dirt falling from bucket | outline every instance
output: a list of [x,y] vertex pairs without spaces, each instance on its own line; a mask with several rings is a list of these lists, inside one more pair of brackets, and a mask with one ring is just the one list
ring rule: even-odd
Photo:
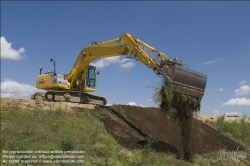
[[168,86],[164,83],[154,92],[156,92],[154,96],[155,100],[160,106],[163,111],[170,111],[174,112],[177,116],[181,130],[181,136],[183,144],[182,151],[183,158],[186,160],[190,160],[192,157],[192,150],[190,146],[189,147],[191,129],[192,123],[193,113],[198,112],[200,109],[200,102],[199,98],[194,97],[187,95],[169,91],[169,90]]

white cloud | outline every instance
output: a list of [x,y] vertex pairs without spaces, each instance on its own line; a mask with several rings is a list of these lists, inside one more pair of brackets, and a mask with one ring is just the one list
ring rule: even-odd
[[1,60],[2,58],[5,59],[19,60],[21,59],[25,56],[21,56],[24,54],[25,50],[22,46],[19,50],[16,50],[11,47],[12,43],[10,42],[9,44],[8,41],[4,38],[6,37],[1,37]]
[[96,66],[98,68],[102,68],[106,66],[109,66],[109,62],[108,64],[104,64],[106,63],[102,60],[98,60],[100,61],[90,63],[90,65]]
[[134,102],[130,102],[126,105],[136,106],[136,103]]
[[130,62],[131,60],[127,58],[120,59],[120,57],[118,56],[114,56],[116,57],[110,57],[101,59],[95,62],[92,62],[91,65],[98,67],[96,68],[101,68],[109,66],[111,64],[117,63],[121,64],[119,66],[125,69],[127,69],[133,67],[135,65],[134,62]]
[[239,82],[239,85],[244,85],[246,82],[246,80],[242,80],[244,81]]
[[124,58],[120,60],[120,63],[124,63],[128,61],[132,61],[130,60],[132,59]]
[[220,59],[216,59],[208,61],[203,63],[203,65],[208,65],[216,62],[220,62],[225,61],[225,58],[218,58]]
[[[136,105],[136,103],[134,102],[130,102],[126,104],[132,106],[138,106]],[[141,105],[137,105],[141,107],[149,107],[142,104],[139,104]]]
[[125,69],[127,69],[131,68],[135,65],[134,62],[130,62],[122,64],[120,66]]
[[223,92],[225,90],[222,88],[218,88],[218,91]]
[[221,104],[224,106],[250,106],[250,99],[242,98],[235,98],[231,99],[225,103]]
[[214,110],[213,112],[215,116],[219,116],[224,115],[224,111],[222,111]]
[[119,63],[120,62],[120,58],[116,56],[117,57],[110,57],[101,59],[95,62],[92,62],[91,65],[96,66],[98,68],[102,68],[108,66],[113,63]]
[[241,86],[239,89],[237,89],[233,92],[237,95],[245,95],[250,94],[250,86],[246,85]]
[[215,116],[224,116],[222,115],[229,116],[240,116],[243,114],[239,112],[227,112],[215,110],[213,112]]
[[35,87],[27,84],[22,84],[17,82],[10,79],[5,79],[5,81],[3,82],[1,82],[1,97],[21,98],[30,98],[30,96],[34,93],[43,90],[39,90]]
[[212,111],[216,114],[218,114],[220,112],[217,110]]
[[[136,106],[136,103],[134,102],[130,102],[126,105],[135,106]],[[148,107],[143,105],[143,104],[141,104],[137,106],[144,107]]]
[[208,61],[203,63],[204,65],[208,65],[214,63],[216,61],[214,60],[210,60],[212,61]]
[[241,116],[242,114],[243,113],[235,112],[226,112],[225,115],[228,116]]
[[219,61],[224,61],[226,59],[224,58],[219,58]]

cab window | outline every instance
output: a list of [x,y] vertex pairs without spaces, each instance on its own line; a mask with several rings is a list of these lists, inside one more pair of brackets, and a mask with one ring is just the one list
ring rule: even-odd
[[86,78],[87,77],[86,83],[87,81],[87,86],[90,87],[95,87],[96,82],[96,78],[95,69],[93,68],[89,68],[87,74]]

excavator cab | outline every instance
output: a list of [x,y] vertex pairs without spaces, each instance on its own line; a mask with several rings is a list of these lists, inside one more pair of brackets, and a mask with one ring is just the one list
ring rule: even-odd
[[96,72],[96,68],[93,66],[89,65],[88,70],[86,74],[85,81],[85,86],[89,87],[90,88],[95,88],[96,86],[96,74],[99,74],[99,72]]
[[160,65],[159,66],[159,72],[162,76],[169,87],[169,91],[185,94],[199,98],[201,100],[203,96],[205,90],[207,79],[207,75],[201,73],[187,68],[188,67],[183,67],[182,62],[176,58],[172,60],[167,60],[161,61]]

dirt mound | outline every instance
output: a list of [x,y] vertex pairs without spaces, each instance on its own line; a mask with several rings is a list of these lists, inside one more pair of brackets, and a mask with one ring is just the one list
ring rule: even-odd
[[[120,105],[116,105],[111,107],[97,108],[94,114],[103,122],[107,131],[123,146],[129,148],[134,148],[143,147],[147,142],[146,138],[152,138],[153,142],[151,147],[159,151],[178,153],[183,151],[182,147],[183,147],[181,128],[179,125],[178,117],[172,113],[166,112],[161,112],[160,109],[151,107],[146,108],[135,106]],[[189,147],[191,154],[199,154],[216,151],[223,150],[234,150],[232,151],[241,150],[245,150],[245,148],[237,143],[224,136],[220,133],[207,125],[198,120],[193,118],[192,121],[192,125],[190,131],[190,136]]]
[[9,107],[15,109],[21,108],[26,109],[30,109],[39,108],[45,110],[54,110],[63,109],[69,111],[76,110],[80,110],[86,108],[90,109],[94,109],[95,107],[91,104],[80,104],[76,103],[60,102],[55,102],[39,101],[22,99],[12,98],[1,98],[1,107]]

